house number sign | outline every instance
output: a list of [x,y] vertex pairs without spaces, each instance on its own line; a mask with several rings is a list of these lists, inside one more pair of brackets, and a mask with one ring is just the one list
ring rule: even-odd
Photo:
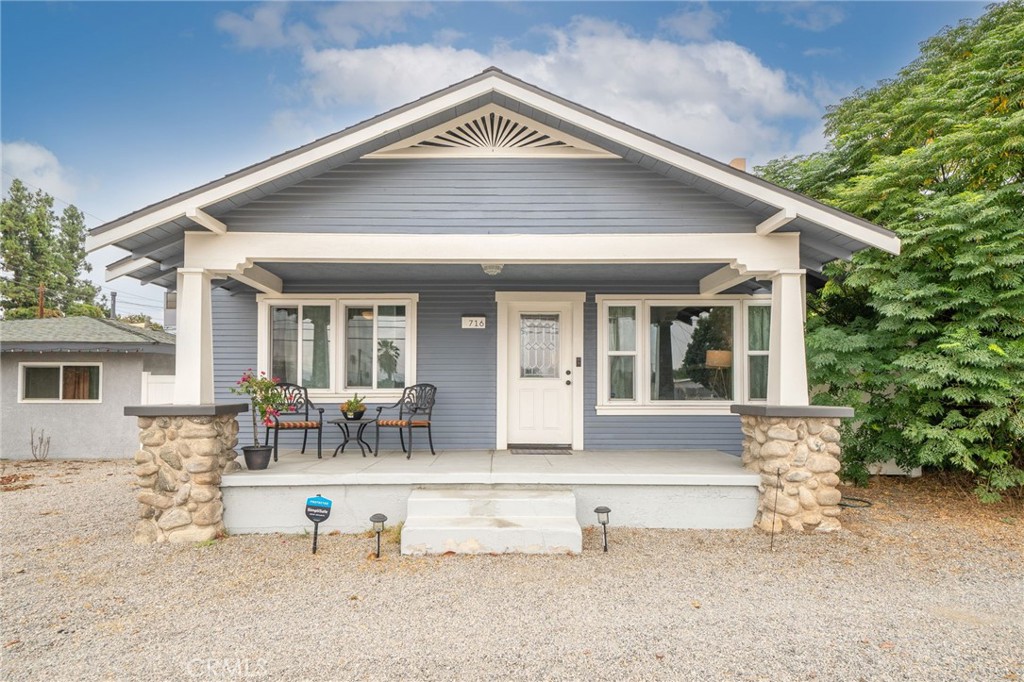
[[461,317],[463,329],[486,329],[486,317],[481,315],[480,316],[472,315],[465,315]]

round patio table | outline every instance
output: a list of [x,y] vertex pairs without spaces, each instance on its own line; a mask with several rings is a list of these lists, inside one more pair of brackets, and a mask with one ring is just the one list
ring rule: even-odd
[[[364,417],[357,419],[349,419],[342,417],[328,420],[328,423],[337,425],[342,432],[344,439],[342,443],[335,449],[333,457],[336,457],[339,452],[344,453],[345,448],[348,443],[353,440],[358,444],[364,458],[367,451],[377,456],[368,442],[364,440],[363,436],[365,431],[368,426],[376,422],[376,417]],[[350,427],[358,425],[354,439],[352,438]]]

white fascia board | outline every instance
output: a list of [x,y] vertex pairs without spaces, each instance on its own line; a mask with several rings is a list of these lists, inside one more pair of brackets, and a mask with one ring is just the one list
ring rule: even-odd
[[635,150],[715,183],[732,189],[752,198],[777,206],[782,210],[789,210],[836,232],[894,254],[899,254],[900,243],[898,238],[878,233],[841,216],[829,212],[809,201],[801,201],[741,176],[737,176],[723,169],[668,148],[661,144],[603,121],[514,84],[503,81],[501,86],[495,88],[508,96],[528,104],[538,110],[571,122],[596,134],[621,143]]
[[109,282],[113,280],[152,265],[158,264],[158,262],[146,257],[133,259],[128,260],[108,266],[105,270],[105,281]]
[[789,208],[785,208],[760,223],[755,228],[755,232],[760,235],[765,235],[770,234],[792,221],[797,217],[797,213],[793,210]]
[[128,222],[98,235],[89,235],[86,239],[86,249],[90,252],[133,236],[153,227],[186,215],[188,207],[203,207],[250,190],[381,136],[391,131],[450,108],[496,89],[496,84],[505,82],[491,76],[396,115],[267,167],[242,175],[234,180]]
[[729,263],[750,271],[772,271],[799,267],[799,233],[785,233],[763,236],[752,233],[702,234],[479,234],[455,241],[447,234],[378,234],[274,233],[230,232],[219,236],[194,232],[185,234],[186,266],[230,273],[259,262],[470,264],[497,262],[506,264],[677,263]]

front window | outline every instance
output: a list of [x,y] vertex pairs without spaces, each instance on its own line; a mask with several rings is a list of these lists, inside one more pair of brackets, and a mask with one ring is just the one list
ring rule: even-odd
[[100,384],[101,366],[97,364],[56,364],[21,364],[21,385],[20,401],[59,401],[100,402]]
[[665,414],[674,412],[714,414],[726,413],[731,402],[764,399],[767,394],[768,332],[770,303],[763,297],[717,297],[710,299],[659,296],[643,297],[598,296],[598,388],[596,405],[599,414]]
[[351,387],[387,389],[388,388],[405,388],[407,350],[406,337],[406,305],[370,305],[348,307],[346,313],[346,341],[347,363],[346,386]]
[[733,396],[733,307],[658,305],[650,307],[649,351],[651,384],[650,396],[653,401],[686,401],[731,400]]
[[767,400],[768,366],[771,310],[769,305],[752,305],[747,308],[747,331],[748,381],[748,400]]
[[311,389],[325,389],[330,387],[331,365],[330,340],[331,334],[331,307],[324,305],[297,305],[293,306],[275,306],[271,308],[271,374],[286,383],[300,384]]
[[358,389],[361,394],[405,388],[414,372],[414,352],[411,329],[415,300],[413,296],[397,300],[390,296],[385,300],[352,300],[326,297],[301,301],[266,300],[265,318],[268,329],[269,347],[261,353],[261,367],[268,366],[270,374],[285,382],[300,384],[320,395],[342,395]]

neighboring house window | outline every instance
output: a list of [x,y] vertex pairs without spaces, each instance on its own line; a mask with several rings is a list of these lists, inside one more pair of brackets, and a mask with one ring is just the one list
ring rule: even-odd
[[[729,404],[746,399],[765,399],[767,390],[767,322],[763,315],[770,316],[770,308],[761,301],[746,307],[740,297],[707,299],[676,297],[621,298],[614,296],[598,296],[599,321],[598,412],[605,414],[695,412],[714,414],[727,413]],[[757,329],[747,329],[753,323]]]
[[296,299],[265,299],[261,311],[261,337],[269,339],[269,348],[261,351],[261,367],[269,366],[269,373],[283,381],[300,384],[321,395],[340,395],[356,391],[373,395],[389,395],[411,383],[415,372],[414,326],[416,299],[415,295],[403,295],[401,299],[394,296],[369,296],[352,299],[341,297],[324,297]]
[[65,402],[100,402],[101,364],[65,363],[21,363],[20,368],[21,389],[19,394],[21,401]]

